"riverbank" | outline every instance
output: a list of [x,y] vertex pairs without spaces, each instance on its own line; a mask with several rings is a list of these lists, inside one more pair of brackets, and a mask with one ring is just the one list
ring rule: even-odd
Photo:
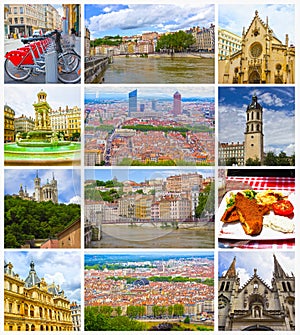
[[171,54],[165,53],[142,54],[130,54],[114,55],[113,58],[196,58],[200,59],[205,58],[212,59],[215,57],[214,53],[186,53],[182,52],[184,53],[175,53]]
[[114,224],[102,224],[102,237],[100,241],[95,241],[91,242],[91,248],[214,248],[214,225],[212,224],[198,228],[196,226],[187,228],[181,227],[180,229],[168,227],[163,228],[159,227],[127,225],[122,224],[118,225]]

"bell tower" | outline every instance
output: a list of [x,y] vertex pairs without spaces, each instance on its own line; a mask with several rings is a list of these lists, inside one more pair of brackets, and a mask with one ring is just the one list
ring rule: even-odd
[[263,109],[261,105],[257,101],[257,97],[254,93],[251,103],[248,106],[246,112],[246,121],[245,142],[245,157],[244,162],[245,166],[248,158],[254,159],[252,160],[258,159],[262,165],[264,153],[263,148],[264,148],[263,141]]

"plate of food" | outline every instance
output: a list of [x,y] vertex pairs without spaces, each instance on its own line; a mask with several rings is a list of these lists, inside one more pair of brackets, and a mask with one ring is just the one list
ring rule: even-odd
[[288,239],[295,238],[294,209],[293,203],[294,203],[295,194],[290,192],[273,190],[256,191],[254,190],[235,190],[227,192],[223,198],[218,210],[217,218],[219,225],[219,232],[218,237],[226,239],[251,240],[259,240]]

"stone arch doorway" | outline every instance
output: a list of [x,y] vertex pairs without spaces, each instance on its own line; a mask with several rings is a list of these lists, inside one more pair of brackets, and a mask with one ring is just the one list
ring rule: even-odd
[[245,331],[272,331],[274,330],[269,327],[261,325],[257,325],[253,326],[250,326],[242,330]]
[[252,84],[256,84],[261,82],[261,78],[260,75],[258,71],[252,71],[249,76],[249,83]]

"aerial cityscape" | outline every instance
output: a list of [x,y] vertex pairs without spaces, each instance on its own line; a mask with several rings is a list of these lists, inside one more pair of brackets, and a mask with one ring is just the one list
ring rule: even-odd
[[[212,252],[167,252],[163,253],[155,251],[138,253],[134,252],[111,254],[85,254],[85,330],[213,330],[214,318],[214,256]],[[97,319],[102,319],[102,322],[90,322]]]
[[106,4],[102,5],[85,5],[86,26],[85,37],[87,42],[85,46],[85,83],[92,83],[214,83],[214,58],[215,42],[214,5],[187,4],[183,6],[172,4],[149,5],[137,4]]
[[85,242],[87,247],[155,247],[174,247],[174,240],[177,240],[176,247],[211,247],[214,243],[213,239],[214,227],[213,221],[214,215],[214,171],[210,169],[180,169],[142,169],[119,170],[109,169],[98,170],[88,169],[85,172]]
[[[224,165],[265,165],[272,166],[277,165],[285,166],[287,165],[294,166],[295,162],[295,91],[294,87],[287,87],[283,90],[278,87],[237,87],[233,88],[223,87],[219,87],[219,106],[218,110],[219,114],[219,164]],[[234,128],[232,125],[232,120],[234,120]]]
[[126,166],[139,165],[212,165],[214,161],[214,118],[215,113],[214,90],[209,87],[185,87],[181,86],[177,88],[165,87],[160,91],[156,88],[123,88],[115,87],[114,90],[106,87],[102,89],[94,88],[87,88],[85,92],[85,166],[106,165],[112,166],[121,165]]

